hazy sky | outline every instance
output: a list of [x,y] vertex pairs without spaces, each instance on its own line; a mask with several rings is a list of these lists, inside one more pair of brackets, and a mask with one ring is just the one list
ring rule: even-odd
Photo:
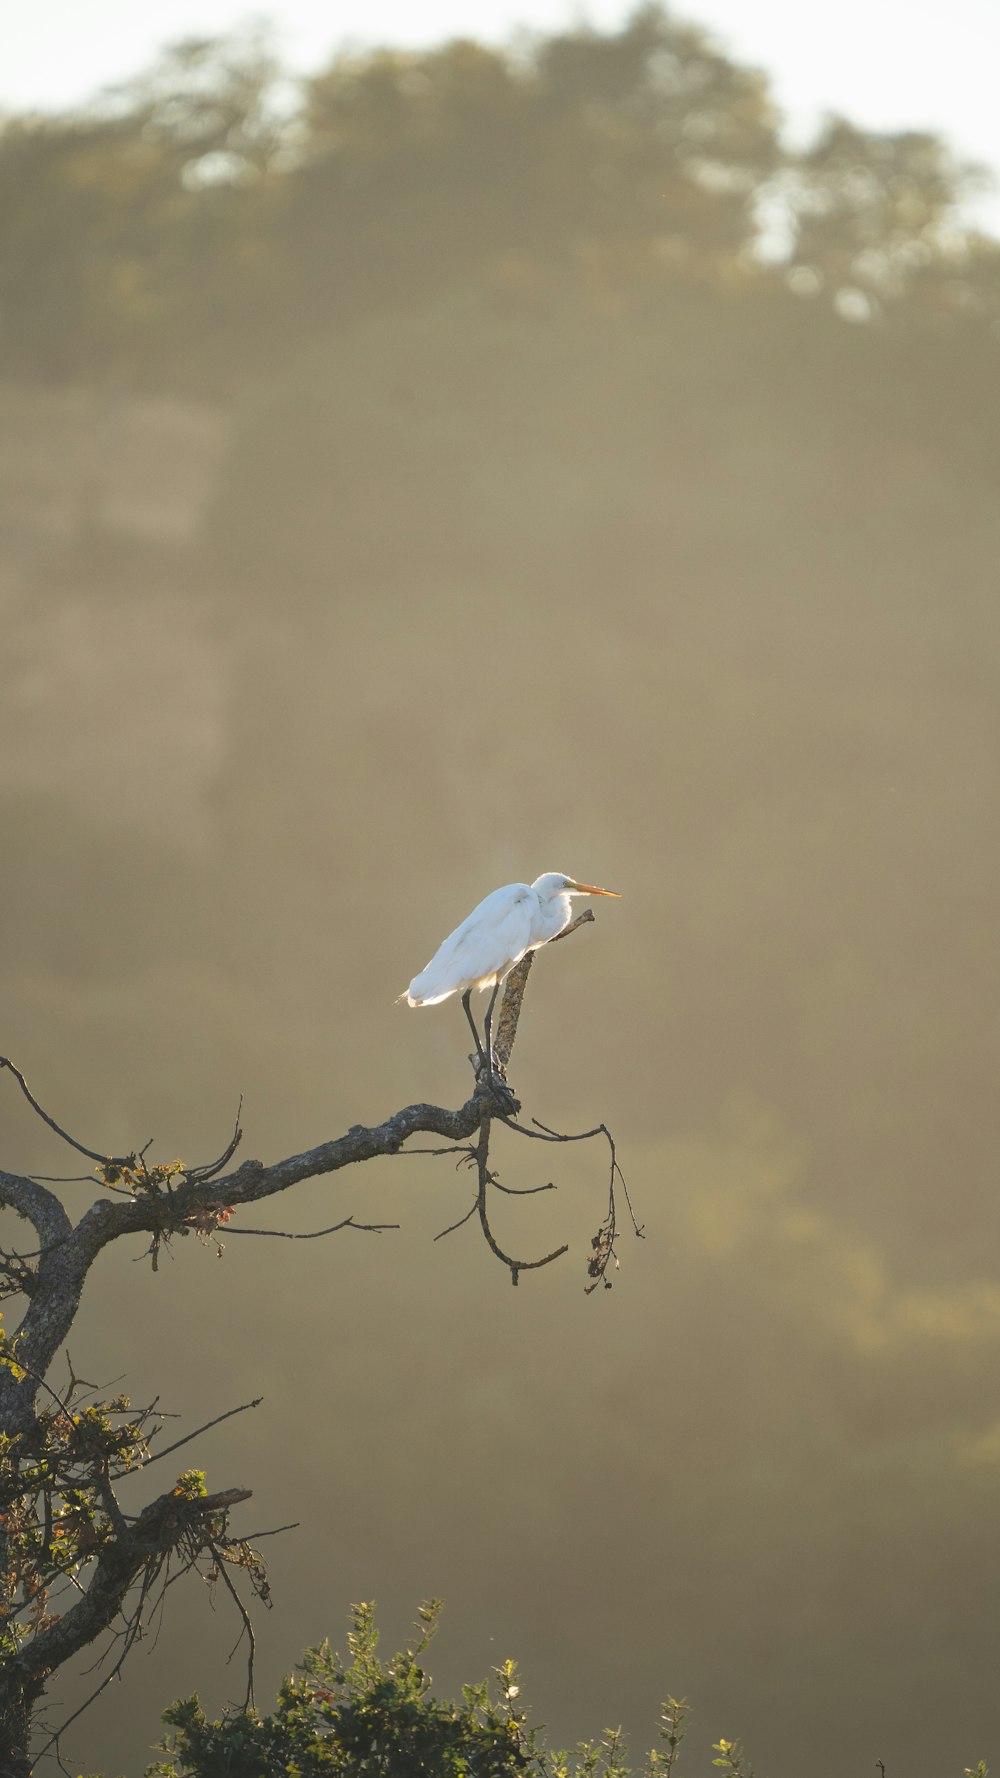
[[[797,134],[808,131],[824,109],[840,109],[866,125],[882,128],[928,126],[946,134],[965,155],[985,161],[1000,175],[1000,110],[996,98],[995,71],[1000,44],[999,0],[952,0],[946,8],[923,0],[842,0],[820,9],[785,0],[693,0],[675,9],[711,27],[740,57],[768,68],[779,100]],[[258,13],[274,20],[281,52],[297,67],[317,67],[344,40],[421,44],[457,34],[501,39],[520,23],[546,30],[578,17],[604,26],[617,24],[632,8],[618,0],[594,0],[576,9],[564,0],[353,0],[331,4],[315,0],[276,0],[259,8],[237,0],[36,0],[29,6],[8,5],[0,34],[0,107],[59,107],[136,70],[172,37],[223,31]],[[994,198],[978,211],[1000,233],[1000,200]]]

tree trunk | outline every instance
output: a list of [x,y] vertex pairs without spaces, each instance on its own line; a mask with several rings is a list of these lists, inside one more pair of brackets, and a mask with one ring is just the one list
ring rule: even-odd
[[0,1778],[29,1778],[31,1765],[29,1750],[32,1708],[37,1700],[40,1688],[36,1686],[32,1687],[18,1674],[9,1671],[0,1676]]

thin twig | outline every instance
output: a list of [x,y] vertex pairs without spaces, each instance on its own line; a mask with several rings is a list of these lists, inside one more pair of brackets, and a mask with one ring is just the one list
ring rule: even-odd
[[215,1540],[207,1539],[208,1546],[215,1560],[218,1573],[234,1601],[242,1620],[243,1629],[226,1662],[231,1661],[245,1634],[248,1642],[247,1687],[243,1708],[245,1712],[254,1706],[254,1668],[256,1645],[252,1622],[246,1607],[228,1573],[225,1557],[218,1551]]
[[493,1175],[492,1184],[500,1191],[508,1195],[531,1195],[557,1189],[552,1181],[538,1186],[522,1188],[509,1186],[502,1183],[497,1175]]
[[91,1173],[86,1175],[68,1176],[51,1176],[32,1174],[27,1176],[39,1183],[74,1183],[79,1182],[94,1185],[94,1177]]
[[78,1376],[74,1369],[68,1347],[67,1347],[64,1354],[69,1372],[69,1379],[67,1387],[67,1399],[71,1400],[77,1388],[81,1387],[95,1393],[100,1386],[90,1380]]
[[467,1213],[456,1222],[441,1231],[433,1238],[435,1242],[454,1232],[468,1222],[478,1209],[478,1195]]
[[359,1224],[350,1216],[331,1227],[305,1233],[238,1227],[227,1228],[227,1238],[232,1235],[252,1235],[301,1240],[319,1238],[339,1231],[346,1228],[352,1228],[360,1232],[371,1232],[378,1233],[390,1230],[399,1230],[400,1224]]
[[564,1134],[552,1131],[533,1118],[531,1122],[537,1125],[537,1129],[532,1130],[510,1119],[505,1119],[508,1128],[531,1139],[563,1143],[588,1140],[602,1133],[608,1135],[606,1127],[603,1123],[585,1132]]
[[135,1159],[134,1155],[126,1157],[108,1157],[90,1149],[68,1134],[41,1106],[31,1092],[21,1071],[6,1057],[0,1056],[0,1070],[7,1069],[14,1075],[27,1099],[37,1114],[60,1138],[77,1151],[98,1162],[103,1164],[109,1161],[117,1165],[127,1165]]
[[141,1633],[142,1612],[147,1594],[156,1576],[147,1571],[144,1575],[139,1600],[123,1631],[123,1647],[118,1660],[91,1694],[66,1718],[43,1746],[36,1758],[36,1763],[53,1747],[58,1748],[60,1739],[68,1727],[82,1715],[120,1672],[134,1643]]
[[227,1419],[250,1409],[254,1409],[262,1403],[264,1397],[259,1397],[231,1409],[210,1420],[178,1440],[145,1459],[137,1468],[144,1469],[192,1441],[206,1431]]
[[203,1183],[215,1176],[231,1159],[242,1139],[243,1133],[239,1122],[244,1098],[241,1093],[236,1116],[233,1136],[225,1149],[216,1161],[204,1166],[194,1168],[186,1174],[187,1180],[199,1183]]
[[274,1536],[301,1527],[301,1522],[295,1521],[287,1524],[250,1533],[239,1539],[231,1541],[238,1543],[252,1544],[266,1537]]

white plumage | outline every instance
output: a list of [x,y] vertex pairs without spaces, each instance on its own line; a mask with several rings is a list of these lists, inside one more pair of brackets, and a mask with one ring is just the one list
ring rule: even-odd
[[[479,1061],[477,1076],[484,1071],[495,1093],[500,1089],[492,1046],[492,1017],[499,987],[506,975],[528,953],[555,938],[570,923],[572,895],[617,896],[617,892],[579,883],[561,873],[549,871],[530,884],[516,883],[499,888],[486,897],[440,946],[423,970],[413,978],[404,996],[410,1006],[434,1005],[460,992],[464,1011],[475,1040]],[[481,1038],[469,1006],[472,989],[493,988]]]
[[490,893],[442,943],[435,954],[409,985],[405,997],[410,1006],[436,1005],[458,991],[465,995],[473,989],[495,988],[528,951],[538,948],[558,935],[571,920],[571,897],[575,895],[614,895],[618,893],[582,884],[556,871],[539,876],[532,885],[514,882]]

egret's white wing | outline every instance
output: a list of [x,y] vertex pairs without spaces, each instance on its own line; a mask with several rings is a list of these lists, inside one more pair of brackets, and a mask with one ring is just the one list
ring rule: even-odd
[[491,892],[443,942],[431,960],[410,984],[406,997],[411,1005],[435,1004],[455,993],[483,984],[504,973],[523,956],[530,943],[534,902],[531,889],[526,884],[512,884]]

